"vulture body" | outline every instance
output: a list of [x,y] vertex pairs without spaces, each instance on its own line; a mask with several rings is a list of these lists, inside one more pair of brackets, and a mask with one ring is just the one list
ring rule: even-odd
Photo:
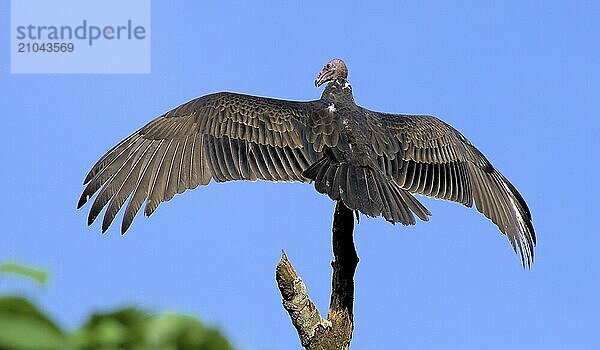
[[529,266],[533,260],[536,238],[527,204],[513,185],[460,133],[451,126],[432,116],[389,114],[370,111],[355,104],[347,77],[347,69],[343,61],[336,59],[325,65],[314,85],[328,83],[319,100],[303,102],[288,101],[231,93],[219,93],[203,96],[188,102],[156,118],[109,150],[91,169],[84,182],[86,186],[78,203],[79,209],[99,190],[88,215],[88,224],[92,224],[104,207],[108,205],[102,223],[102,232],[106,231],[125,202],[129,198],[122,221],[121,232],[126,232],[144,202],[144,214],[150,216],[161,202],[168,201],[177,193],[214,181],[251,180],[314,182],[316,190],[368,216],[382,216],[391,223],[415,224],[414,214],[426,222],[431,214],[412,194],[419,194],[452,201],[471,207],[474,201],[477,209],[496,224],[508,238],[514,250],[520,254],[524,265]]

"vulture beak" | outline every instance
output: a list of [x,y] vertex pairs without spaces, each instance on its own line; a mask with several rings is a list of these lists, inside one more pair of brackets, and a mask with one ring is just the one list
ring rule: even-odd
[[318,87],[327,82],[331,81],[333,78],[334,73],[333,69],[324,67],[319,74],[314,82],[316,87]]

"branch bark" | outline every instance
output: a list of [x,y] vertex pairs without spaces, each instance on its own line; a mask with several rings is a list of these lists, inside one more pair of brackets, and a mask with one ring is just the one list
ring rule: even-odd
[[353,239],[354,221],[353,212],[341,202],[337,202],[334,215],[333,226],[333,247],[334,259],[331,264],[333,269],[332,284],[332,289],[327,319],[322,317],[307,293],[306,287],[284,252],[276,269],[276,278],[283,300],[283,305],[290,317],[299,335],[302,346],[308,350],[331,350],[348,349],[351,342],[353,327],[354,276],[359,259],[357,255]]

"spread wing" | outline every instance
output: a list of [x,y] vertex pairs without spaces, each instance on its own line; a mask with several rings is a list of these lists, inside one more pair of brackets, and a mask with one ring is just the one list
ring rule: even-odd
[[103,208],[108,204],[102,224],[102,232],[106,231],[125,202],[129,198],[125,211],[121,229],[123,233],[128,229],[141,205],[146,202],[144,214],[150,216],[160,203],[169,200],[177,193],[209,183],[211,179],[220,182],[233,180],[310,181],[301,175],[305,169],[320,157],[324,142],[330,139],[331,126],[319,124],[317,113],[320,108],[321,101],[299,102],[287,101],[230,93],[217,93],[192,100],[158,117],[119,143],[105,154],[92,168],[83,183],[87,185],[80,198],[78,208],[82,207],[90,197],[100,190],[89,212],[88,224],[92,224]]
[[515,187],[497,170],[493,166],[479,150],[460,133],[451,126],[432,116],[404,115],[385,114],[367,111],[367,120],[373,132],[373,147],[378,156],[380,167],[402,187],[410,192],[461,203],[470,208],[474,199],[477,210],[493,221],[508,238],[514,250],[520,254],[523,264],[529,266],[533,260],[536,239],[530,212],[524,200]]

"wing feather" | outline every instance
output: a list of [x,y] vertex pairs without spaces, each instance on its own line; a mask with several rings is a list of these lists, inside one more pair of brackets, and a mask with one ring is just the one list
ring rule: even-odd
[[[91,208],[88,222],[92,223],[104,207],[108,205],[102,225],[103,231],[108,228],[125,202],[129,198],[121,226],[122,232],[127,231],[142,204],[146,202],[144,212],[147,216],[151,215],[161,202],[168,201],[176,194],[195,187],[208,184],[212,178],[219,182],[235,180],[308,181],[301,173],[321,156],[322,144],[335,146],[339,138],[330,125],[331,119],[322,125],[318,123],[322,101],[297,102],[272,99],[231,93],[219,93],[201,97],[179,106],[152,121],[114,146],[94,164],[84,180],[85,187],[77,206],[82,207],[95,193],[100,191]],[[313,134],[320,144],[315,147],[308,139]],[[309,124],[318,126],[318,130],[307,130]]]
[[150,193],[147,200],[144,212],[146,216],[150,216],[162,201],[164,201],[166,188],[173,160],[173,156],[178,144],[177,140],[169,140],[173,141],[168,144],[167,149],[160,164]]
[[126,208],[122,223],[121,230],[122,233],[126,232],[140,208],[149,193],[149,186],[153,181],[155,174],[155,169],[157,164],[163,157],[166,147],[162,147],[165,141],[161,140],[159,144],[153,152],[150,159],[145,166],[139,180]]
[[109,201],[120,187],[122,183],[126,178],[132,165],[141,155],[139,151],[143,145],[152,142],[148,140],[146,140],[139,144],[125,159],[123,163],[114,173],[103,187],[93,203],[88,216],[88,224],[93,223],[102,209]]
[[[383,170],[388,174],[392,174],[399,186],[411,192],[458,202],[470,208],[475,201],[476,208],[498,226],[501,231],[507,236],[514,250],[521,256],[523,265],[529,266],[533,260],[533,249],[535,245],[535,234],[531,220],[531,215],[526,203],[513,185],[493,167],[486,157],[461,134],[449,125],[434,117],[428,116],[387,114],[367,111],[367,122],[375,135],[386,135],[389,145],[396,141],[401,145],[395,150],[386,150],[377,164],[385,164]],[[397,158],[400,163],[398,172],[390,171],[388,163]],[[372,143],[380,142],[373,137]],[[377,152],[378,146],[372,149]]]
[[156,148],[156,141],[151,141],[149,145],[142,150],[142,155],[136,159],[128,174],[118,190],[111,199],[103,219],[102,226],[102,231],[105,232],[108,228],[114,219],[114,218],[134,189],[135,185],[138,181],[143,169],[148,161],[149,155],[153,152],[153,148]]

